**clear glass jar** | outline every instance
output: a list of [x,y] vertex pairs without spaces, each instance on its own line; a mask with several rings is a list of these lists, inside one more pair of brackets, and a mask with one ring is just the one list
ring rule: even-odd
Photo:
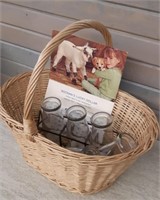
[[97,143],[101,145],[103,142],[104,134],[107,134],[107,130],[110,126],[112,123],[112,117],[109,113],[105,112],[98,112],[96,113],[91,117],[91,121],[92,129],[90,136],[90,143]]
[[[109,145],[110,146],[105,146],[105,150],[107,149],[107,152],[103,153],[104,149],[104,148],[102,148],[104,146],[104,136],[106,136],[108,131],[110,132],[111,130],[110,125],[111,127],[112,121],[112,117],[109,113],[105,112],[96,112],[91,118],[91,126],[92,124],[91,132],[88,138],[87,143],[89,143],[90,144],[85,147],[84,146],[83,153],[90,155],[108,155],[108,152],[110,152],[110,148],[113,148]],[[101,151],[101,147],[102,149]]]
[[41,107],[41,109],[42,125],[43,129],[56,133],[60,133],[64,126],[64,119],[60,107],[61,109],[61,103],[60,99],[59,99],[55,97],[49,97],[45,99]]
[[79,105],[74,105],[70,107],[69,107],[66,112],[66,116],[68,120],[67,121],[67,126],[66,124],[67,129],[67,133],[70,138],[77,140],[78,141],[71,140],[69,146],[74,147],[83,147],[85,142],[89,133],[89,127],[86,118],[87,113],[85,108],[83,106]]
[[138,143],[136,141],[130,134],[126,133],[121,133],[121,139],[120,144],[118,144],[119,153],[123,153],[128,152],[135,149],[138,145]]

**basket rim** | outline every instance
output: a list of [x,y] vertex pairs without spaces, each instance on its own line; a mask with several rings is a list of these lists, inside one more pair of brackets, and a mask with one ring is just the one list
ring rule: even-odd
[[[2,101],[3,95],[8,88],[12,86],[12,84],[13,84],[18,80],[20,80],[27,77],[30,77],[32,73],[32,71],[27,71],[29,72],[25,72],[21,73],[9,78],[1,87],[0,85],[0,111],[1,109],[0,117],[5,120],[6,120],[9,125],[10,126],[12,122],[12,126],[19,127],[21,129],[23,129],[23,123],[17,121],[11,117],[3,106],[3,102]],[[45,69],[42,71],[42,75],[46,73],[48,73],[49,69]]]
[[[21,74],[20,74],[11,78],[2,85],[1,90],[2,91],[0,97],[0,107],[2,111],[0,115],[14,131],[18,129],[19,129],[19,132],[18,134],[22,134],[20,132],[23,132],[24,128],[23,124],[13,119],[7,112],[3,107],[3,101],[2,103],[3,94],[8,88],[18,80],[22,79],[31,75],[31,72],[26,72]],[[130,156],[133,160],[133,156],[136,159],[138,157],[146,151],[147,151],[150,149],[154,142],[154,140],[155,139],[158,137],[158,133],[155,127],[155,131],[154,139],[153,138],[151,140],[149,145],[147,141],[148,147],[148,148],[144,150],[144,149],[139,147],[139,146],[133,150],[130,151],[122,154],[119,154],[111,156],[108,158],[105,157],[107,156],[101,156],[97,155],[95,156],[91,156],[83,154],[81,156],[83,159],[88,161],[89,160],[94,161],[95,159],[102,160],[106,160],[110,163],[113,161],[115,164],[115,159],[119,160],[117,162],[123,161],[130,158],[127,158]],[[52,149],[60,151],[64,154],[70,155],[74,157],[79,155],[79,153],[74,152],[62,147],[61,147],[57,144],[43,137],[43,139],[40,134],[39,132],[37,136],[34,136],[36,141],[42,142],[46,141],[54,148]],[[126,92],[122,90],[121,89],[118,93],[118,95],[125,97],[131,97],[133,103],[135,102],[142,106],[143,104],[144,109],[147,108],[146,110],[149,114],[150,110],[154,116],[154,114],[153,112],[145,103],[131,95]],[[46,70],[43,70],[42,74],[45,74],[49,72],[49,69],[44,69]],[[158,130],[159,128],[158,123],[156,120],[154,123],[157,127]]]
[[[110,165],[114,163],[126,162],[125,161],[127,160],[125,159],[130,160],[136,159],[142,154],[144,154],[143,148],[140,148],[140,146],[138,146],[134,149],[128,152],[118,154],[110,156],[98,155],[89,155],[76,152],[70,150],[60,146],[52,141],[44,137],[40,134],[39,137],[35,138],[38,142],[47,143],[50,145],[50,150],[48,150],[49,152],[53,148],[54,151],[55,149],[63,154],[64,157],[64,155],[74,158],[72,157],[76,157],[76,161],[78,157],[78,159],[82,159],[82,162],[86,161],[87,162],[95,162],[95,160],[101,162],[107,162],[104,164]],[[149,149],[145,150],[148,151],[148,150]],[[54,147],[53,145],[54,143]]]

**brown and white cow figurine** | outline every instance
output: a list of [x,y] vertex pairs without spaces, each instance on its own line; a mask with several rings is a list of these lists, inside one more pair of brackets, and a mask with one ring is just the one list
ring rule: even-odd
[[71,42],[66,40],[65,40],[59,45],[57,53],[54,59],[53,65],[52,66],[53,70],[56,70],[56,67],[57,65],[60,61],[63,56],[65,57],[65,64],[67,75],[68,76],[70,76],[71,72],[71,65],[74,77],[72,80],[73,83],[76,84],[77,69],[80,69],[84,79],[87,79],[86,67],[86,63],[92,59],[93,55],[93,51],[97,49],[96,48],[92,48],[88,46],[88,42],[86,45],[82,46],[77,46]]

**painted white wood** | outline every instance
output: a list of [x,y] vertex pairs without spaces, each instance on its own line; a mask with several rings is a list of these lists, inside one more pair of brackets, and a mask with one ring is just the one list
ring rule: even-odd
[[141,9],[145,9],[151,11],[159,12],[160,10],[160,1],[158,0],[113,0],[107,1],[109,0],[104,0],[102,1],[108,2],[120,4],[128,6],[137,8]]
[[48,13],[37,11],[29,8],[17,6],[18,5],[2,3],[3,17],[3,22],[7,24],[13,25],[19,27],[46,35],[50,36],[51,35],[51,31],[56,28],[56,30],[61,30],[66,26],[77,20],[70,19],[67,19],[63,17],[54,15],[55,14],[52,15]]
[[0,73],[0,85],[2,85],[11,77],[4,74]]
[[[160,42],[154,40],[136,36],[125,33],[121,33],[116,31],[110,30],[111,33],[113,41],[113,46],[122,50],[126,50],[128,53],[128,57],[144,62],[159,66],[159,48]],[[29,48],[33,50],[41,52],[51,38],[51,34],[52,30],[54,29],[58,30],[54,27],[49,31],[49,36],[45,35],[47,34],[34,32],[31,30],[25,29],[13,26],[6,24],[2,23],[0,24],[1,28],[1,32],[3,37],[3,40],[12,43]],[[82,31],[78,31],[75,35],[100,43],[104,43],[104,39],[100,33],[92,29],[85,29]]]
[[1,53],[1,57],[5,59],[11,60],[11,61],[15,62],[28,66],[32,68],[34,67],[38,59],[40,53],[32,50],[31,49],[27,49],[23,47],[18,46],[13,44],[9,44],[11,43],[1,41],[1,49],[2,49]]
[[19,74],[24,73],[22,72],[27,72],[32,70],[33,69],[25,65],[15,62],[2,58],[1,61],[2,65],[2,69],[1,70],[2,74],[4,74],[8,76],[12,76],[11,77],[16,75]]
[[16,27],[5,24],[0,24],[1,34],[0,39],[17,45],[31,49],[35,51],[37,51],[41,52],[49,41],[50,39],[50,37],[37,33],[23,29]]
[[5,2],[10,2],[26,7],[57,15],[62,16],[66,18],[75,19],[77,20],[86,18],[91,19],[95,19],[105,24],[105,25],[114,29],[139,35],[155,39],[159,39],[159,31],[158,27],[160,18],[158,13],[154,13],[147,11],[134,8],[111,3],[93,0],[91,1],[81,1],[77,0],[71,1],[21,1],[5,0]]
[[145,85],[151,87],[155,88],[156,89],[160,89],[160,67],[156,67],[152,65],[150,65],[146,63],[141,62],[130,59],[127,59],[126,66],[123,73],[123,78],[127,80],[128,80]]
[[[57,30],[61,30],[68,25],[75,21],[75,20],[66,19],[66,18],[48,14],[49,13],[44,13],[26,8],[21,7],[13,5],[3,3],[2,5],[3,13],[3,22],[7,24],[8,24],[25,29],[38,33],[50,36],[53,29]],[[126,33],[109,29],[112,35],[113,39],[114,46],[121,49],[124,49],[129,52],[129,57],[133,58],[134,59],[153,64],[158,65],[159,65],[159,59],[158,61],[159,56],[158,51],[158,41],[152,40]],[[90,30],[90,31],[85,29],[84,31],[79,32],[76,34],[85,38],[92,39],[97,42],[104,43],[104,41],[100,34],[99,34],[94,30]],[[42,20],[43,22],[43,27],[42,24]],[[154,55],[154,59],[153,61],[153,57]],[[139,51],[136,50],[138,49]]]
[[120,88],[129,93],[145,102],[146,104],[150,106],[154,109],[155,109],[159,110],[160,106],[160,90],[155,89],[150,87],[144,86],[143,85],[132,82],[126,80],[122,80],[121,83]]

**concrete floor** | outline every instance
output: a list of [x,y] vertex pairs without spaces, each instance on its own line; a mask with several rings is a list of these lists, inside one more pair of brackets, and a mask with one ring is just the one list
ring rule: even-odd
[[84,199],[91,200],[160,200],[160,175],[159,171],[160,151],[159,152],[160,143],[158,140],[152,149],[136,161],[115,183],[108,189],[93,195],[87,196],[82,196],[77,194],[73,194],[60,188],[55,184],[51,182],[27,165],[21,154],[19,147],[16,142],[11,133],[10,129],[2,122],[0,124],[0,199],[3,200],[72,200],[86,200]]

